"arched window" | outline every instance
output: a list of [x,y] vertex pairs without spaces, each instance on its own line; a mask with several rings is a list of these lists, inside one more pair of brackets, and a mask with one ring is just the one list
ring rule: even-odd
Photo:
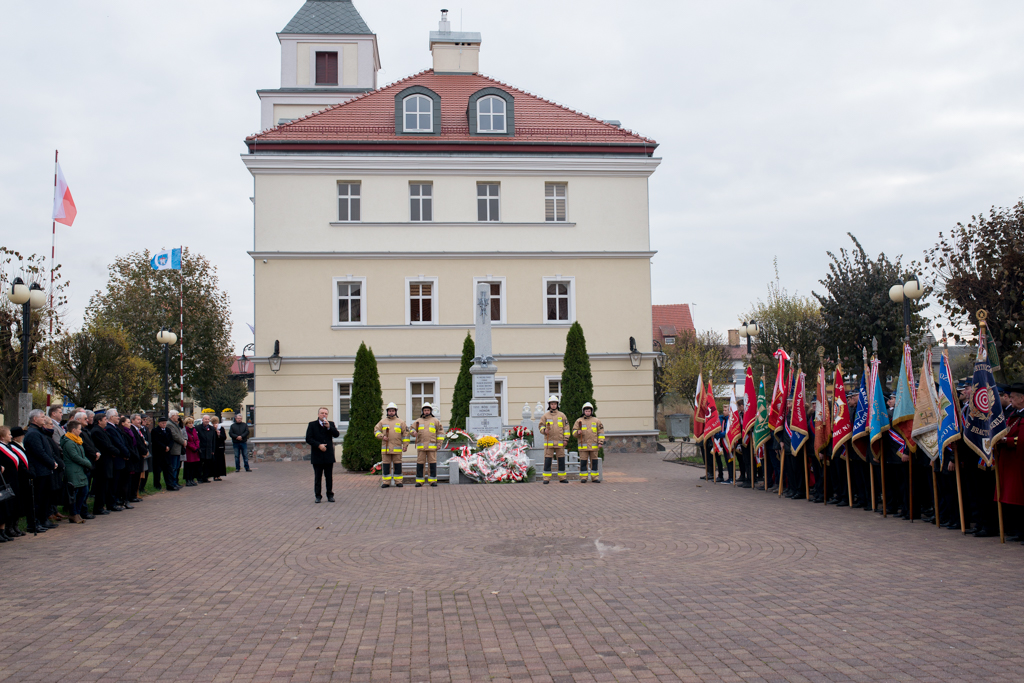
[[502,133],[506,131],[506,104],[504,100],[496,96],[487,96],[477,100],[477,131],[484,132]]
[[403,103],[404,117],[404,132],[433,132],[433,103],[431,99],[423,95],[413,95],[404,99]]

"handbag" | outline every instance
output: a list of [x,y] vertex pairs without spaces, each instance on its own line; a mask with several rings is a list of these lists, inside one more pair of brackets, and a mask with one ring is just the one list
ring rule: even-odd
[[15,497],[15,494],[12,488],[8,485],[4,479],[2,474],[0,474],[0,503]]

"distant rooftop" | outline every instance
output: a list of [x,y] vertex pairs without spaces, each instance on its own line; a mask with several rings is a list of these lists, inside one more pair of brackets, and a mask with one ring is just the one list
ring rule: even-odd
[[287,34],[373,34],[350,0],[307,0],[280,33]]
[[430,44],[437,43],[474,43],[478,44],[482,42],[481,32],[463,32],[441,31],[430,31],[429,36]]

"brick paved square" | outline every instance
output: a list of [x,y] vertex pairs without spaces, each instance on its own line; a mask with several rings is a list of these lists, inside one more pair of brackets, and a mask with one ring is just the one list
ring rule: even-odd
[[698,480],[700,470],[663,462],[656,455],[610,455],[604,484],[451,486],[380,490],[376,478],[336,472],[337,503],[314,505],[309,463],[275,463],[198,488],[150,496],[135,509],[0,546],[0,680],[23,681],[679,681],[1021,681],[1024,677],[1024,591],[1020,590],[1024,547],[843,508],[826,507]]

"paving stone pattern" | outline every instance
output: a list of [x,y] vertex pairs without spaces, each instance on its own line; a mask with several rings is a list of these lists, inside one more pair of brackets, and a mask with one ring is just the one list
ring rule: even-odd
[[375,477],[336,473],[337,503],[314,505],[308,462],[271,463],[198,488],[151,496],[131,510],[0,545],[0,680],[23,681],[650,681],[1024,681],[1024,547],[892,519],[698,481],[701,470],[663,462],[656,454],[615,455],[607,458],[604,483],[447,486],[381,490]]

